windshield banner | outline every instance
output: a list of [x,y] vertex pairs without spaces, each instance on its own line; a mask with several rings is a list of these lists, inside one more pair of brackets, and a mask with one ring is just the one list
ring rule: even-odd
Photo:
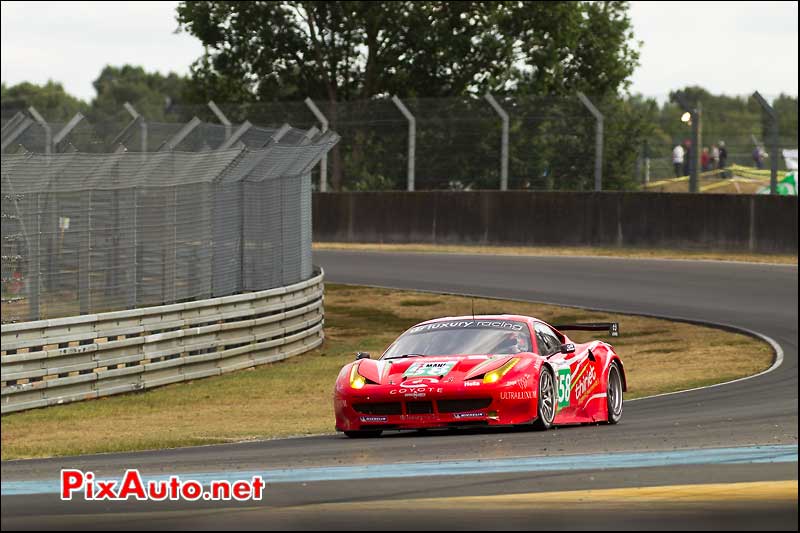
[[461,320],[459,321],[444,321],[421,325],[410,329],[408,333],[412,334],[438,330],[475,328],[473,329],[498,329],[510,331],[523,331],[524,327],[524,323],[499,320]]

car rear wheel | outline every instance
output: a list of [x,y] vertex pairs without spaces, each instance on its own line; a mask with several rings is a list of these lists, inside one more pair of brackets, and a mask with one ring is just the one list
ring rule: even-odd
[[609,368],[607,383],[607,398],[608,424],[617,424],[621,418],[623,410],[623,390],[621,374],[617,363],[613,361]]
[[544,367],[540,373],[537,406],[537,418],[534,424],[535,429],[546,430],[552,426],[555,415],[556,405],[556,398],[555,381],[552,373],[549,368]]
[[345,435],[351,438],[371,438],[378,437],[382,434],[382,430],[363,430],[359,431],[344,431]]

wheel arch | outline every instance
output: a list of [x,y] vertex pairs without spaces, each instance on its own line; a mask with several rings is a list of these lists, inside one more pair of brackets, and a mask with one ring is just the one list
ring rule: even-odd
[[627,392],[627,379],[625,371],[624,366],[620,358],[615,353],[611,359],[610,365],[616,362],[620,370],[622,381],[623,392]]

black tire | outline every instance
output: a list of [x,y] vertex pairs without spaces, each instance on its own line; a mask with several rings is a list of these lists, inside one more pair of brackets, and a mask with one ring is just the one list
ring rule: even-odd
[[621,419],[623,411],[623,397],[622,374],[616,361],[610,365],[607,380],[607,400],[608,418],[607,420],[609,424],[617,424]]
[[548,367],[543,367],[540,373],[539,378],[537,400],[537,418],[532,426],[538,430],[546,430],[552,427],[556,411],[556,388],[554,375]]
[[350,438],[373,438],[378,437],[382,434],[382,430],[363,430],[359,431],[344,431],[345,435]]

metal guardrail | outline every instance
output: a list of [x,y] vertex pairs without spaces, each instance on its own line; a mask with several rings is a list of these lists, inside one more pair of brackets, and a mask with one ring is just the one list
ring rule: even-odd
[[1,398],[3,414],[18,411],[146,389],[172,383],[211,376],[281,360],[303,353],[320,345],[323,340],[323,273],[320,269],[310,280],[280,288],[184,303],[113,312],[3,325],[1,329]]

